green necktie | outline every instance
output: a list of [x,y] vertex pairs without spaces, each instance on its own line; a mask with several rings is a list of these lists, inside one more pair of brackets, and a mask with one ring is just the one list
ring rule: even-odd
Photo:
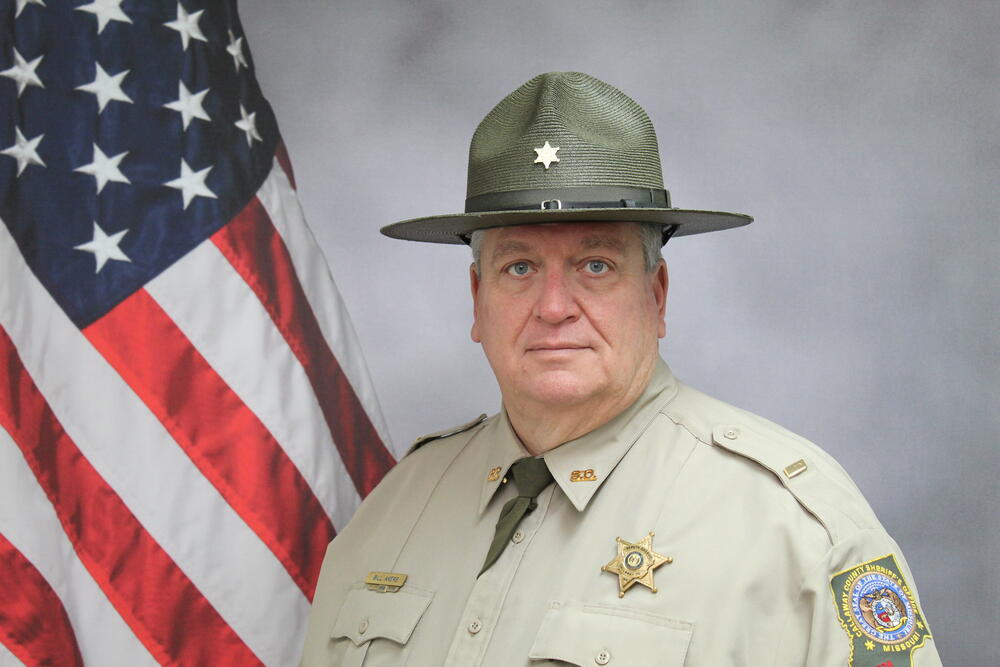
[[493,565],[505,548],[523,517],[532,511],[537,507],[536,497],[554,480],[542,458],[523,458],[513,463],[508,474],[517,488],[518,496],[504,504],[497,523],[494,537],[490,546],[480,575]]

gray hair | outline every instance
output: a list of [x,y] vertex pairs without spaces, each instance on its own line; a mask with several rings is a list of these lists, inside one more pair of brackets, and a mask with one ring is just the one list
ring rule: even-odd
[[[633,225],[640,239],[643,251],[645,269],[651,273],[657,266],[662,257],[661,249],[663,245],[663,235],[661,225],[654,223],[628,223]],[[472,252],[477,275],[481,275],[481,250],[483,237],[485,230],[476,230],[471,233],[469,242]]]

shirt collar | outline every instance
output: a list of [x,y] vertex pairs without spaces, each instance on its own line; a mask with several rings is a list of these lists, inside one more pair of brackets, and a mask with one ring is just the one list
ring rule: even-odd
[[[677,392],[677,384],[668,366],[660,359],[646,388],[637,400],[616,417],[595,430],[546,452],[543,457],[556,482],[579,512],[584,510],[593,496],[663,406],[673,399]],[[515,433],[504,410],[489,425],[493,432],[485,435],[492,446],[487,456],[479,509],[480,515],[499,487],[503,484],[510,465],[517,460],[529,455]]]
[[497,416],[488,421],[481,435],[490,446],[485,458],[485,463],[483,467],[483,483],[478,511],[481,516],[489,502],[501,485],[507,483],[507,473],[511,465],[516,461],[531,455],[523,446],[513,429],[504,409]]

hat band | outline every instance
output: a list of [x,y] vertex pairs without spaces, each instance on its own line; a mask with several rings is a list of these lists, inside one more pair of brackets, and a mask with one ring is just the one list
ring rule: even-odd
[[670,208],[669,191],[661,189],[616,186],[610,187],[588,186],[580,187],[530,189],[479,195],[466,199],[465,213],[530,210],[583,209],[624,208]]

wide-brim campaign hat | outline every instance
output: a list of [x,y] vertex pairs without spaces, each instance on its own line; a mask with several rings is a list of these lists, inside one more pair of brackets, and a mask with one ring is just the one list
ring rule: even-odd
[[664,185],[657,140],[653,125],[642,107],[615,87],[586,74],[575,72],[551,72],[534,77],[498,103],[481,122],[473,135],[469,154],[467,196],[463,213],[410,219],[383,227],[382,233],[393,238],[438,243],[467,244],[473,231],[503,226],[563,222],[631,222],[661,224],[664,242],[671,237],[727,229],[751,223],[752,217],[746,214],[673,208]]

